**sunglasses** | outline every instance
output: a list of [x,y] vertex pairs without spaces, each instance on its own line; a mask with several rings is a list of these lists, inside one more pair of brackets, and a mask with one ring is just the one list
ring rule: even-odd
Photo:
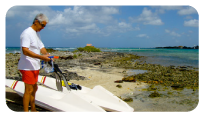
[[45,27],[47,25],[43,24],[40,23],[42,27]]
[[38,19],[39,24],[43,27],[47,26],[45,24],[41,24],[39,20]]

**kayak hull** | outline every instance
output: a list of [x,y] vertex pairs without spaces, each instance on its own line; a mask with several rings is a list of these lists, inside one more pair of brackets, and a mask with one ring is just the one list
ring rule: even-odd
[[[62,87],[62,92],[66,94],[70,93],[70,92],[74,93],[78,95],[82,98],[86,99],[86,100],[99,106],[105,110],[108,111],[128,112],[132,112],[135,110],[127,104],[127,103],[120,99],[116,96],[101,86],[99,84],[92,89],[82,86],[82,89],[80,90],[73,90],[73,89],[70,91],[65,88],[67,87]],[[57,90],[56,81],[56,79],[50,77],[40,76],[39,75],[39,79],[38,79],[41,84],[45,84],[44,85],[54,89]]]
[[[66,93],[61,92],[51,89],[47,88],[43,86],[38,86],[38,91],[36,92],[35,103],[37,105],[43,108],[53,111],[57,111],[74,112],[104,112],[106,111],[93,103],[91,103],[85,99],[82,98],[76,94],[72,93],[73,92],[68,93],[64,94]],[[6,79],[6,86],[9,87],[15,91],[21,96],[23,97],[24,91],[24,82],[20,81],[13,80],[9,79]]]

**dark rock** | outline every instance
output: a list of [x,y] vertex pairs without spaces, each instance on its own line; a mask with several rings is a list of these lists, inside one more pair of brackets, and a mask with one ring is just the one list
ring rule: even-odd
[[121,80],[118,80],[114,81],[114,83],[123,83],[123,81]]
[[185,66],[180,66],[180,68],[188,68]]
[[8,79],[14,79],[14,77],[8,76],[5,77]]
[[169,73],[168,73],[163,76],[167,77],[171,77],[173,75]]
[[15,80],[21,81],[23,79],[20,77],[14,77]]
[[170,86],[175,89],[181,88],[179,89],[184,88],[184,85],[180,84],[179,84],[174,84]]
[[82,70],[87,69],[86,67],[80,67]]
[[153,98],[156,97],[160,97],[161,95],[157,92],[155,91],[148,96],[149,97]]
[[19,81],[22,81],[22,77],[18,77],[16,76],[14,77],[10,76],[6,76],[7,79],[11,79]]
[[157,90],[157,87],[156,86],[152,84],[152,86],[151,84],[148,88],[148,91],[152,91]]
[[59,59],[64,59],[65,60],[70,59],[74,59],[74,57],[73,56],[69,56],[65,57],[60,56]]
[[68,72],[65,74],[67,74],[66,78],[67,76],[67,79],[72,80],[78,80],[78,74],[74,72]]
[[101,65],[100,61],[99,63],[94,63],[94,65]]
[[116,85],[116,87],[121,88],[122,88],[122,85]]
[[130,82],[136,82],[136,79],[133,77],[125,77],[121,79],[123,80],[121,81]]
[[185,68],[181,68],[183,69],[179,69],[179,71],[186,71],[188,69]]
[[128,102],[132,102],[133,100],[133,99],[129,97],[127,98],[123,98],[123,101]]
[[63,74],[65,77],[67,81],[72,80],[87,80],[87,78],[83,76],[79,76],[76,72],[70,72],[66,71],[68,72],[63,72]]

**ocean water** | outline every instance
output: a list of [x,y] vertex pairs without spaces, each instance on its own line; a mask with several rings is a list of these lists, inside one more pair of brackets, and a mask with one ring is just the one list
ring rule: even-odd
[[[100,47],[101,51],[108,52],[120,52],[127,53],[136,54],[140,56],[145,56],[147,57],[146,62],[149,63],[156,64],[160,64],[164,66],[168,66],[172,65],[177,66],[192,66],[198,68],[199,68],[199,49],[165,49],[147,48],[101,48]],[[47,47],[55,50],[64,51],[73,51],[77,49],[78,48],[66,47]],[[6,47],[6,53],[20,53],[20,48],[18,47]]]
[[20,53],[20,47],[6,47],[6,53]]
[[147,63],[158,64],[160,64],[164,66],[168,66],[172,65],[177,66],[192,66],[198,68],[199,68],[199,49],[165,49],[147,48],[104,48],[101,50],[105,51],[118,52],[123,52],[127,53],[136,54],[140,56],[144,56],[148,57],[146,60]]

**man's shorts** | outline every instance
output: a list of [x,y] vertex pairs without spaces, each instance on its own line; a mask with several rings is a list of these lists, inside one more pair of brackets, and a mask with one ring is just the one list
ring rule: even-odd
[[32,71],[28,70],[20,70],[20,71],[22,74],[22,81],[28,84],[36,84],[34,83],[38,82],[38,80],[39,70],[30,70]]

